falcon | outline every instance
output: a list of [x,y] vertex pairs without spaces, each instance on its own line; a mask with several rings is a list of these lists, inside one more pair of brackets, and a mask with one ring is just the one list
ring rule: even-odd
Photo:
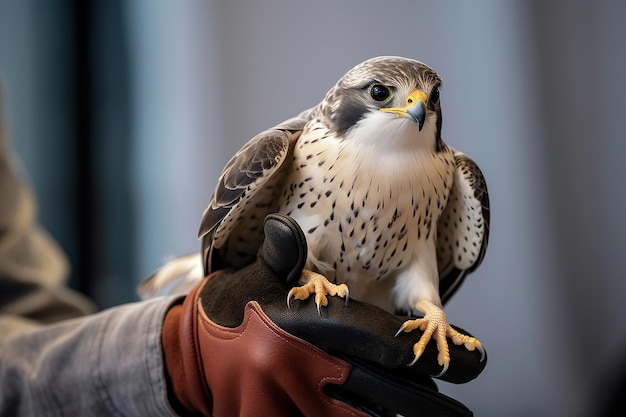
[[485,180],[479,168],[468,156],[449,147],[442,139],[441,79],[435,71],[421,62],[401,57],[377,57],[366,61],[349,70],[330,90],[318,105],[252,138],[226,165],[202,219],[199,232],[202,243],[202,254],[181,259],[169,266],[169,273],[155,274],[143,286],[143,293],[150,292],[169,284],[182,271],[191,271],[186,280],[198,280],[213,271],[224,268],[240,268],[254,261],[263,239],[263,220],[268,213],[281,212],[294,218],[305,232],[309,257],[298,285],[289,292],[287,303],[314,295],[318,309],[328,303],[327,296],[351,297],[380,306],[391,312],[404,311],[416,317],[406,320],[396,335],[418,329],[424,332],[413,348],[416,362],[431,339],[436,341],[442,376],[448,368],[450,361],[447,339],[470,350],[478,350],[484,359],[484,350],[479,340],[452,329],[442,307],[463,281],[482,261],[487,247],[489,226],[489,202]]

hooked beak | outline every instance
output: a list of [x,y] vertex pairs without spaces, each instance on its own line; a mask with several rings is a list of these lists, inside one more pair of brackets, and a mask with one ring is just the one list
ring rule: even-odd
[[419,131],[421,131],[425,122],[427,111],[427,107],[425,101],[427,98],[426,94],[421,91],[416,89],[407,97],[406,106],[402,107],[388,108],[381,108],[380,111],[391,113],[393,113],[401,117],[407,118],[417,123]]

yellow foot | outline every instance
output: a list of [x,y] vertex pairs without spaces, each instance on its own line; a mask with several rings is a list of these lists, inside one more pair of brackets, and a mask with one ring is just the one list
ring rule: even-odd
[[326,295],[343,297],[348,303],[349,295],[349,291],[346,284],[337,285],[330,282],[328,280],[325,276],[308,270],[303,270],[301,278],[301,282],[305,282],[303,286],[292,288],[289,292],[287,298],[287,306],[290,307],[290,300],[293,298],[301,300],[307,299],[311,294],[315,293],[315,302],[319,314],[321,306],[325,306],[329,303]]
[[442,309],[430,301],[424,299],[417,302],[413,308],[424,313],[424,317],[418,319],[405,321],[396,334],[396,336],[403,332],[410,332],[418,328],[423,332],[421,338],[413,347],[415,358],[408,366],[415,364],[422,354],[431,337],[436,340],[438,351],[438,364],[443,367],[442,372],[434,377],[439,377],[445,374],[449,367],[450,359],[448,343],[445,337],[449,337],[456,346],[464,345],[468,351],[478,350],[481,354],[481,363],[485,357],[485,351],[480,341],[473,337],[461,333],[452,328],[448,322],[445,314]]

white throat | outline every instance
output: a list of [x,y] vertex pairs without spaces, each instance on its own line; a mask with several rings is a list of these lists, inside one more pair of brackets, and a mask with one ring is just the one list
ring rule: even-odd
[[375,110],[369,113],[346,132],[345,141],[350,142],[351,146],[368,148],[381,155],[395,155],[399,153],[413,153],[423,151],[431,152],[435,149],[436,133],[436,115],[432,114],[427,118],[421,131],[418,128],[417,124],[409,119],[399,117],[395,115]]

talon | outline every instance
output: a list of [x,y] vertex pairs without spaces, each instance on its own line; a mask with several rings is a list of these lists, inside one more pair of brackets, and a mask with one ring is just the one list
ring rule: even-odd
[[318,292],[318,290],[316,287],[316,293],[315,302],[317,306],[318,311],[320,310],[320,306],[327,306],[328,304],[328,300],[326,296],[322,292]]
[[437,358],[439,364],[442,368],[441,372],[433,377],[441,377],[448,371],[450,362],[449,346],[446,337],[449,337],[455,345],[463,345],[468,351],[478,350],[481,355],[481,363],[485,358],[486,354],[483,346],[476,338],[463,334],[451,327],[446,318],[445,314],[440,307],[427,300],[420,300],[413,308],[424,313],[424,318],[405,321],[396,333],[396,337],[403,332],[409,332],[418,328],[424,331],[418,342],[414,344],[413,349],[415,357],[407,366],[413,366],[421,356],[424,351],[426,346],[431,339],[435,340],[439,354]]
[[421,355],[420,353],[419,357],[417,354],[415,357],[410,363],[405,366],[408,366],[409,367],[414,365],[417,361]]
[[394,336],[395,337],[396,337],[402,333],[404,332],[405,326],[406,323],[403,323],[403,324],[400,328],[396,333]]
[[294,295],[294,289],[296,288],[292,288],[289,292],[287,296],[287,306],[290,310],[290,303],[291,299]]
[[308,298],[315,290],[314,286],[310,283],[299,287],[293,287],[289,292],[287,296],[287,305],[290,309],[290,303],[292,298],[295,299],[304,300]]
[[[345,300],[344,306],[345,305],[347,306],[350,296],[349,298],[349,289],[346,284],[341,284],[340,287],[343,292]],[[341,293],[337,294],[341,297]]]
[[480,362],[484,361],[487,354],[483,345],[479,340],[475,339],[473,340],[474,344],[467,343],[465,344],[465,348],[470,351],[474,350],[475,348],[479,353],[480,351]]
[[447,362],[443,364],[443,368],[441,372],[439,374],[433,375],[431,376],[437,378],[443,376],[447,371],[449,367],[449,362]]
[[417,318],[419,319],[414,319],[408,320],[403,323],[400,328],[396,333],[394,337],[396,337],[403,332],[407,333],[412,331],[418,328],[423,331],[425,330],[426,326],[427,323],[423,319]]
[[420,341],[414,345],[414,353],[415,357],[414,358],[407,366],[413,366],[423,354],[425,346],[425,343],[421,343],[423,339],[420,339]]
[[476,340],[476,343],[475,348],[481,353],[480,362],[482,362],[485,360],[486,354],[485,350],[480,341]]
[[318,312],[321,316],[321,307],[329,305],[327,295],[332,296],[338,296],[344,298],[347,305],[349,297],[349,291],[346,284],[335,285],[329,282],[327,278],[320,274],[307,270],[303,270],[301,281],[306,283],[299,287],[295,287],[290,290],[287,297],[287,305],[290,309],[290,303],[292,298],[303,300],[307,299],[311,294],[315,294],[315,302]]
[[484,361],[486,354],[485,350],[480,341],[473,337],[459,333],[459,332],[451,328],[449,328],[448,335],[452,340],[455,345],[463,345],[468,351],[472,351],[477,350],[481,354],[480,362]]

